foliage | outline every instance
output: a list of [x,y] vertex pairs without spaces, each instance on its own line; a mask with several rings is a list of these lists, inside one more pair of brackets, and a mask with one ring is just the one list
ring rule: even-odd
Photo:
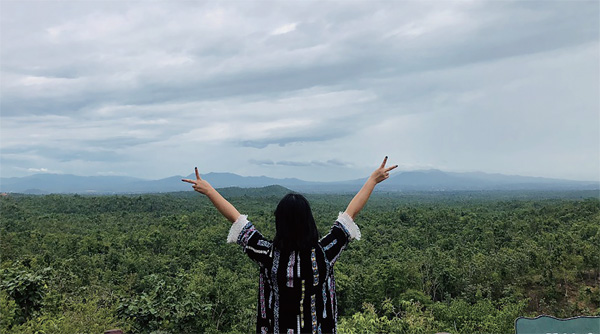
[[16,318],[19,308],[16,303],[14,299],[9,297],[7,293],[3,290],[0,290],[0,332],[6,333],[13,325],[17,323]]
[[[375,194],[357,219],[364,240],[351,243],[335,267],[341,333],[370,332],[425,333],[444,331],[455,333],[512,333],[515,317],[545,314],[563,317],[600,314],[600,245],[600,201],[586,192],[553,193],[464,192],[460,193]],[[0,331],[15,333],[99,333],[110,328],[120,328],[133,333],[253,332],[255,326],[258,267],[241,253],[239,246],[224,243],[229,226],[206,199],[196,194],[187,192],[153,195],[109,196],[52,195],[42,196],[9,195],[0,198],[0,275]],[[273,212],[282,192],[279,187],[251,191],[232,188],[225,191],[228,199],[252,220],[267,237],[274,237]],[[350,201],[352,195],[308,195],[321,234],[326,233],[335,217]]]
[[109,329],[118,328],[128,332],[132,327],[126,321],[118,318],[115,311],[115,308],[105,304],[103,300],[97,296],[92,296],[88,298],[81,298],[76,301],[72,301],[67,305],[61,307],[61,311],[57,313],[47,312],[42,313],[23,324],[12,327],[10,333],[36,333],[51,334],[74,333],[90,334],[101,333]]
[[513,324],[516,318],[523,314],[526,304],[526,300],[516,301],[502,300],[497,302],[493,302],[489,299],[479,299],[473,304],[461,299],[455,299],[444,303],[436,303],[433,308],[433,314],[436,319],[444,325],[441,330],[454,333],[508,333],[513,331]]
[[[10,301],[6,301],[7,313],[7,319],[13,319],[10,323],[22,323],[30,319],[41,308],[44,295],[47,287],[44,281],[44,274],[48,268],[43,269],[39,272],[31,272],[18,263],[16,267],[10,267],[2,269],[2,282],[0,286],[3,292],[3,296],[10,297]],[[10,302],[14,303],[18,307],[15,311]]]
[[388,298],[381,304],[384,315],[378,315],[374,305],[367,303],[363,303],[363,311],[355,313],[350,317],[342,317],[339,322],[339,328],[340,333],[404,333],[411,334],[432,333],[436,327],[436,322],[430,310],[426,309],[418,302],[412,300],[408,301],[402,301],[399,307],[395,307]]

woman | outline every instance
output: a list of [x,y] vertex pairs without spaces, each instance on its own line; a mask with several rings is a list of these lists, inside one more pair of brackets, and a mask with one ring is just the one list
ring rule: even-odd
[[181,180],[193,184],[193,189],[207,196],[213,204],[232,224],[227,241],[236,242],[242,246],[246,254],[260,266],[257,324],[257,333],[336,333],[337,309],[333,268],[340,254],[352,239],[360,240],[361,232],[353,220],[367,202],[375,186],[389,177],[389,172],[398,166],[386,167],[387,156],[382,163],[370,176],[361,189],[354,197],[344,212],[340,214],[327,235],[319,240],[316,225],[308,201],[301,195],[292,193],[285,196],[275,209],[276,235],[272,242],[263,237],[247,219],[247,215],[242,215],[207,182],[201,178],[196,167],[196,180],[186,179]]

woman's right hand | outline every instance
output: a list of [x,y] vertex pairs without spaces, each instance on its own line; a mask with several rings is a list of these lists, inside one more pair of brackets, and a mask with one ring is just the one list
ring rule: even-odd
[[198,171],[197,167],[195,167],[196,180],[186,179],[182,179],[183,182],[191,183],[194,190],[207,196],[209,192],[214,189],[208,182],[202,179],[201,178]]
[[386,156],[383,161],[380,167],[375,170],[371,175],[370,178],[371,180],[375,181],[376,184],[381,182],[389,178],[389,172],[394,169],[398,167],[398,165],[391,166],[386,168],[385,166],[387,162],[388,157]]
[[188,179],[182,179],[183,182],[191,183],[194,190],[207,196],[220,213],[228,219],[232,223],[236,221],[240,216],[240,214],[234,206],[225,199],[206,181],[200,178],[197,167],[195,167],[196,180]]

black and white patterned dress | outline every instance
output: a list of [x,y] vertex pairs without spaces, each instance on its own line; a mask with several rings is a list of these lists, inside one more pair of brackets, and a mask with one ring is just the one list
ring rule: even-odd
[[352,239],[360,239],[360,230],[349,215],[341,213],[328,234],[322,238],[314,248],[306,251],[283,252],[274,247],[271,241],[265,239],[252,223],[247,220],[247,216],[241,215],[231,227],[227,242],[236,242],[243,247],[245,253],[260,266],[257,322],[256,333],[336,333],[337,307],[333,266],[341,253]]

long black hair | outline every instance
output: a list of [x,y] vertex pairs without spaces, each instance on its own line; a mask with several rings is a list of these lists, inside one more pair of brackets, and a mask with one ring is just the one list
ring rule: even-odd
[[309,203],[305,197],[296,193],[289,193],[281,199],[275,211],[276,230],[276,234],[273,242],[275,247],[282,251],[300,251],[309,249],[317,244],[319,236]]

